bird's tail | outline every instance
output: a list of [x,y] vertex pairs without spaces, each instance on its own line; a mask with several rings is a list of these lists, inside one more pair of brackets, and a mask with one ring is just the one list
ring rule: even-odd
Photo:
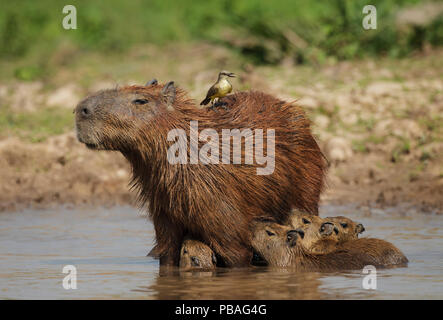
[[208,97],[204,99],[200,104],[201,105],[205,105],[209,103],[211,99]]

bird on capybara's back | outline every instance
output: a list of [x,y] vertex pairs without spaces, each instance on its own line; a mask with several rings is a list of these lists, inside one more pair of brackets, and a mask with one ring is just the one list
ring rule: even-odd
[[[284,221],[294,207],[316,216],[326,168],[323,155],[311,133],[309,121],[300,107],[277,99],[270,95],[255,91],[235,93],[222,99],[228,106],[228,110],[213,111],[197,108],[194,102],[171,82],[165,85],[155,83],[144,86],[131,86],[97,92],[82,100],[76,108],[76,126],[78,139],[92,149],[121,151],[131,164],[133,175],[132,183],[141,203],[147,207],[154,224],[157,244],[153,253],[160,258],[160,265],[178,265],[181,244],[185,236],[200,240],[211,247],[223,260],[227,266],[249,266],[252,254],[249,225],[254,218],[265,216],[272,217],[277,221]],[[201,161],[189,160],[207,141],[197,141],[198,150],[191,146],[196,139],[193,135],[191,122],[198,123],[198,133],[219,133],[219,163],[212,162],[207,165]],[[227,155],[222,151],[226,143],[222,138],[223,129],[237,129],[241,131],[248,127],[254,134],[243,137],[240,163],[233,163],[233,148],[228,149],[229,165],[221,159]],[[167,150],[181,139],[172,140],[170,134],[175,130],[185,134],[185,141],[181,141],[188,149],[184,155],[187,163],[171,163]],[[257,163],[258,150],[272,162],[268,172],[257,174],[267,164]],[[245,161],[254,151],[254,161],[250,164]],[[249,142],[253,144],[254,150],[244,151]],[[257,137],[257,132],[263,132],[263,144]],[[217,152],[213,153],[215,149],[211,149],[211,156],[217,156]],[[274,135],[275,147],[271,144]]]

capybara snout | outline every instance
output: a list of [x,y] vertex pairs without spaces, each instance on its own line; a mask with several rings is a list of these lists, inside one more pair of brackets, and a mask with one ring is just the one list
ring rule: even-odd
[[298,234],[297,230],[291,230],[287,232],[287,242],[290,247],[291,247],[295,246],[297,241],[298,235]]
[[332,223],[330,222],[326,222],[322,224],[320,228],[320,234],[325,236],[329,236],[333,234],[334,233],[337,235],[339,232],[338,228]]

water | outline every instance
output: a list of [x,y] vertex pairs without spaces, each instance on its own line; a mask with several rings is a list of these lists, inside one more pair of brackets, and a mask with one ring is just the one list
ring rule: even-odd
[[[424,214],[400,208],[367,211],[350,207],[322,206],[320,216],[345,215],[363,223],[366,228],[365,236],[381,238],[392,242],[403,251],[410,261],[408,268],[377,270],[377,290],[362,289],[363,276],[360,271],[333,273],[295,273],[283,270],[277,271],[262,267],[243,269],[220,270],[215,272],[173,272],[167,275],[159,274],[158,261],[146,256],[153,244],[154,234],[152,224],[134,208],[120,207],[109,209],[101,208],[93,210],[73,210],[61,209],[46,211],[30,211],[0,214],[0,299],[224,299],[436,299],[443,299],[443,216]],[[64,265],[74,265],[77,270],[77,289],[65,290],[62,284],[65,276],[62,272]]]

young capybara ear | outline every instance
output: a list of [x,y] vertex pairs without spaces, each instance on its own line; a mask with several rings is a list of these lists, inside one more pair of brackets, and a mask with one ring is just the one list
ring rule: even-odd
[[359,234],[363,233],[365,230],[364,226],[362,225],[364,224],[359,223],[358,225],[357,223],[356,229],[356,233]]
[[153,79],[149,81],[144,85],[146,86],[157,85],[158,83],[157,79],[153,78]]
[[176,93],[176,89],[174,85],[174,81],[170,81],[163,87],[160,94],[163,101],[167,105],[167,109],[170,111],[174,110],[173,105],[175,101]]

